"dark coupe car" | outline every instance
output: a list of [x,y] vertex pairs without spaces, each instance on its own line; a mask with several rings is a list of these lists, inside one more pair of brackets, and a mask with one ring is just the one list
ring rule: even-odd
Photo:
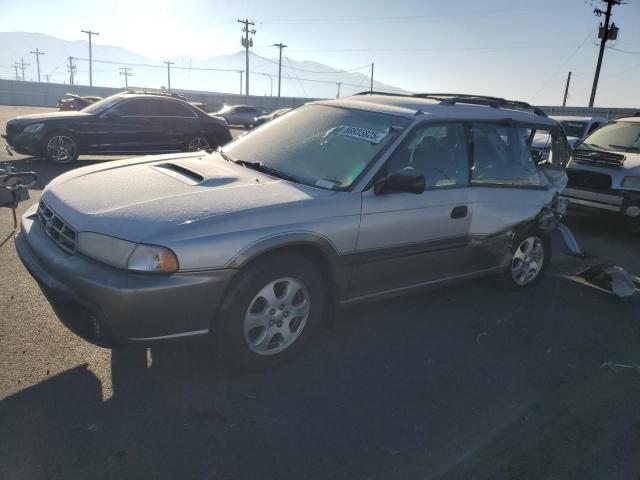
[[226,144],[232,138],[228,127],[223,120],[214,118],[187,102],[168,95],[124,93],[112,96],[93,104],[78,112],[61,112],[27,115],[14,118],[7,123],[6,132],[7,148],[22,154],[44,157],[57,164],[67,164],[76,160],[80,154],[126,154],[205,150]]

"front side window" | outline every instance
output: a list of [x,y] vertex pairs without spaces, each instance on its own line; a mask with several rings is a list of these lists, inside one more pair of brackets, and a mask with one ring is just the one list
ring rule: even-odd
[[277,170],[303,183],[333,190],[343,190],[349,187],[386,146],[408,125],[409,120],[391,115],[371,112],[363,110],[309,104],[246,134],[224,148],[225,153],[237,160],[259,162],[268,168]]
[[469,169],[465,131],[463,124],[453,123],[439,125],[429,124],[417,128],[394,153],[387,166],[387,174],[391,174],[406,168],[411,168],[424,175],[426,182],[427,189],[465,185],[468,185],[468,173]]
[[640,152],[640,122],[632,122],[616,121],[603,126],[587,137],[580,145],[579,149],[604,150],[615,150],[631,152]]
[[471,180],[473,184],[489,184],[511,186],[543,186],[548,185],[537,166],[541,160],[531,146],[536,133],[533,129],[529,128],[490,124],[474,123],[470,129],[473,157]]

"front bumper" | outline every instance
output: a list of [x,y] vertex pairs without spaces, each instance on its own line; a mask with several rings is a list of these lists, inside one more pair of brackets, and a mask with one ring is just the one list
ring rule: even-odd
[[627,191],[621,190],[613,190],[601,191],[568,187],[562,192],[561,197],[567,199],[572,207],[591,210],[594,209],[629,216],[637,216],[640,205],[640,192]]
[[63,324],[87,341],[101,346],[112,347],[127,343],[146,344],[207,334],[215,317],[229,283],[237,271],[232,269],[213,270],[202,272],[187,272],[168,275],[139,274],[110,267],[77,254],[71,255],[59,248],[45,233],[35,215],[35,205],[23,215],[21,230],[15,240],[17,252],[25,266],[37,282]]
[[2,135],[7,144],[5,149],[14,151],[20,154],[27,155],[42,155],[41,147],[43,139],[41,136],[36,134],[30,135],[20,133],[12,136]]

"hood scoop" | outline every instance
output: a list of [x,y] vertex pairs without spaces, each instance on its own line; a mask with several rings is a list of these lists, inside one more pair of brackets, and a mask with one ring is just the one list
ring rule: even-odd
[[151,168],[168,175],[190,185],[197,185],[204,181],[205,177],[198,172],[177,163],[164,163],[152,165]]

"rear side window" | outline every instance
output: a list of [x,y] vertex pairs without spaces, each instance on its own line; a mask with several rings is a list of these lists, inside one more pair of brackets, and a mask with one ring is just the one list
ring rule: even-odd
[[176,117],[196,117],[195,113],[190,109],[182,104],[178,102],[169,100],[162,101],[161,110],[163,116]]
[[537,163],[541,161],[537,153],[531,149],[532,138],[534,133],[531,128],[475,123],[470,130],[472,142],[473,161],[471,172],[471,183],[476,184],[487,184],[511,186],[543,186],[547,184],[537,167]]

